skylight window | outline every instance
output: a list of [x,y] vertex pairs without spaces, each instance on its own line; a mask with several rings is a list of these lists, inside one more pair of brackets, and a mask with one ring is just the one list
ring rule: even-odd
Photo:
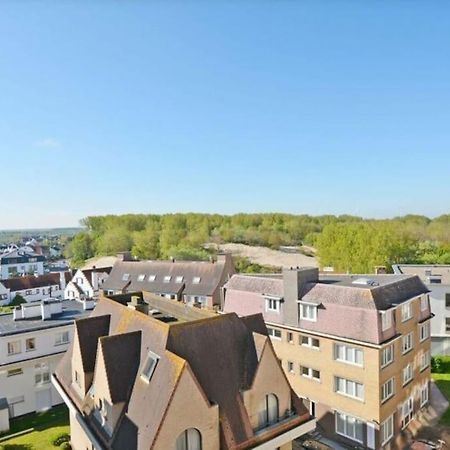
[[156,367],[159,360],[159,356],[154,353],[150,351],[149,351],[141,376],[145,381],[149,382],[154,372]]
[[154,274],[148,276],[148,281],[150,282],[154,282],[156,279],[156,275],[152,275]]
[[163,278],[164,283],[169,283],[171,279],[171,276],[169,275],[164,276],[164,280]]
[[130,277],[130,274],[128,273],[124,273],[122,279],[124,281],[128,281]]
[[201,280],[201,278],[199,277],[193,277],[192,283],[195,284],[199,284]]
[[137,279],[137,280],[142,282],[142,280],[143,282],[145,278],[145,274],[140,274]]
[[183,276],[177,276],[176,279],[176,283],[182,283],[183,281]]
[[375,280],[369,278],[361,277],[362,278],[358,278],[353,281],[352,284],[359,285],[374,286],[378,284]]

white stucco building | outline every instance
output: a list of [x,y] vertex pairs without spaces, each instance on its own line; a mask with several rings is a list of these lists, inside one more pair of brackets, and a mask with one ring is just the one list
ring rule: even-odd
[[99,292],[101,287],[110,274],[111,267],[104,267],[102,268],[82,269],[78,269],[68,283],[64,291],[64,299],[77,299],[79,300],[86,299],[98,298]]
[[46,259],[45,256],[26,252],[20,249],[10,248],[0,255],[0,279],[4,280],[9,278],[19,276],[17,275],[31,274],[44,275],[44,263]]
[[[63,301],[54,299],[36,303],[24,304],[13,313],[0,315],[0,405],[7,405],[8,413],[8,419],[32,412],[44,410],[63,402],[61,398],[51,384],[50,377],[60,359],[67,349],[73,338],[74,321],[79,318],[86,317],[94,306],[94,302]],[[2,419],[0,427],[6,428]]]

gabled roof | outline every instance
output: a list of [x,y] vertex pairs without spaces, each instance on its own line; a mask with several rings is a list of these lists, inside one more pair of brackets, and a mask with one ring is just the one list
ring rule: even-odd
[[231,289],[241,291],[259,293],[265,295],[273,296],[282,298],[284,295],[283,279],[279,278],[264,276],[246,275],[234,274],[224,286],[227,289]]
[[[33,289],[43,287],[51,286],[56,285],[60,285],[60,272],[55,272],[37,276],[31,275],[7,279],[0,282],[5,286],[5,288],[9,289],[13,292],[21,290]],[[70,281],[71,276],[70,272],[65,272],[64,275],[66,282]]]

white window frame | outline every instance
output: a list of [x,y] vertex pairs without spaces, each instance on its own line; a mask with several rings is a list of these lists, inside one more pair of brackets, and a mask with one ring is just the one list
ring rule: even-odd
[[[282,335],[281,330],[275,328],[269,327],[267,327],[268,334],[270,338],[278,340],[280,340],[282,339]],[[276,336],[275,333],[279,332],[280,336]]]
[[148,383],[149,383],[155,371],[159,361],[160,357],[156,354],[150,351],[149,351],[142,369],[141,378],[147,382]]
[[148,282],[154,282],[156,279],[156,275],[152,274],[148,276]]
[[428,321],[422,324],[419,324],[420,329],[419,332],[420,338],[420,342],[422,342],[429,338],[430,336],[430,322]]
[[[15,340],[17,341],[11,341],[7,343],[7,348],[8,356],[11,356],[16,355],[22,353],[22,344],[20,340]],[[12,351],[9,350],[12,349]]]
[[170,275],[166,275],[165,277],[164,275],[163,282],[166,283],[170,283],[172,277]]
[[420,297],[421,311],[426,311],[428,308],[428,295],[424,295]]
[[381,403],[385,402],[394,396],[395,392],[395,379],[396,378],[392,377],[383,384],[381,388]]
[[299,302],[300,308],[300,318],[307,321],[316,322],[317,320],[317,309],[318,305],[316,304],[303,302]]
[[183,276],[176,276],[175,282],[178,283],[178,284],[183,282],[184,278]]
[[402,322],[405,322],[409,320],[413,317],[412,308],[412,301],[407,301],[401,305],[401,310]]
[[[411,351],[413,349],[414,345],[414,334],[415,333],[411,332],[403,336],[402,337],[402,354],[404,355]],[[405,343],[408,343],[408,346],[406,347],[405,348]]]
[[421,372],[428,368],[430,365],[431,361],[430,352],[428,351],[423,351],[420,356],[420,370]]
[[145,280],[145,276],[147,275],[143,274],[139,274],[137,278],[137,281],[142,282]]
[[[389,365],[394,362],[394,348],[393,344],[390,344],[382,349],[381,356],[382,361],[381,362],[381,368],[387,367]],[[389,355],[390,353],[390,359],[386,359],[385,356],[386,354],[387,356],[388,352],[389,348],[390,350]]]
[[193,284],[200,284],[201,280],[201,277],[195,276],[194,278],[193,276],[192,283]]
[[401,427],[402,429],[406,428],[413,418],[414,412],[414,400],[413,396],[410,396],[401,406]]
[[295,363],[291,361],[287,361],[287,369],[289,373],[294,374],[295,374],[294,364]]
[[[364,426],[364,422],[360,420],[353,416],[335,411],[335,429],[336,433],[347,438],[359,443],[363,444],[363,440],[360,440],[356,438],[356,431],[357,423],[359,423],[362,427]],[[340,432],[338,429],[338,414],[342,419],[345,424],[345,432]],[[354,423],[353,422],[354,431],[355,431],[353,435],[347,433],[348,429],[348,419],[351,419]],[[364,435],[364,431],[363,429],[363,433]]]
[[402,386],[406,386],[407,384],[411,382],[414,376],[414,372],[413,368],[412,363],[408,363],[402,370]]
[[274,312],[279,313],[280,311],[280,301],[281,300],[270,297],[266,297],[265,302],[266,308],[266,312]]
[[[421,386],[420,391],[420,406],[421,408],[426,404],[429,402],[429,386],[428,382],[426,382]],[[426,392],[426,395],[424,395],[424,392]]]
[[[364,384],[356,381],[351,380],[341,377],[335,376],[335,391],[339,394],[351,398],[361,401],[364,401],[365,397],[365,389]],[[341,391],[339,385],[339,380],[343,380],[345,385],[345,391]],[[357,395],[357,388],[358,384],[362,389],[362,397]],[[353,386],[353,388],[349,389],[350,386]],[[353,390],[353,393],[349,392]]]
[[[345,344],[339,343],[334,343],[334,356],[336,361],[360,367],[364,367],[364,354],[363,350],[357,347],[351,346]],[[358,363],[356,357],[358,350],[362,355],[362,361]],[[344,359],[340,358],[339,351],[339,347],[343,348],[344,355]],[[346,358],[349,356],[350,354],[350,358]]]
[[[393,415],[390,415],[381,425],[381,437],[382,443],[381,445],[383,446],[389,442],[392,438],[394,434],[394,426]],[[389,433],[386,437],[386,426],[389,426],[388,431],[389,429]]]
[[[305,366],[301,365],[300,368],[300,373],[302,377],[316,381],[320,382],[321,379],[320,374],[320,370]],[[320,377],[316,377],[314,376],[314,372],[318,372],[319,376]],[[307,369],[308,373],[306,375],[303,371],[303,369]]]
[[381,311],[380,313],[381,317],[382,331],[385,331],[392,327],[392,310],[388,310],[384,311]]
[[[312,349],[317,351],[320,350],[320,341],[318,338],[310,336],[303,335],[299,335],[299,345]],[[313,344],[313,340],[317,340],[319,344],[318,346],[314,346]],[[306,338],[308,342],[306,343],[304,343],[302,342],[303,338]]]
[[[66,345],[70,343],[70,336],[69,331],[60,331],[62,332],[58,332],[55,336],[55,346],[62,345]],[[67,339],[68,340],[64,339],[67,335]]]

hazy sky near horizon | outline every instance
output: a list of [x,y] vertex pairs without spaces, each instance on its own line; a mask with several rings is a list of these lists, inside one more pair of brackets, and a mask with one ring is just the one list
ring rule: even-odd
[[435,216],[450,211],[450,1],[439,1],[231,1],[12,1],[0,3],[0,153],[2,208],[0,228],[73,226],[85,215],[133,212],[215,212],[224,213],[276,211],[313,214],[354,214],[369,217],[387,217],[411,213]]

